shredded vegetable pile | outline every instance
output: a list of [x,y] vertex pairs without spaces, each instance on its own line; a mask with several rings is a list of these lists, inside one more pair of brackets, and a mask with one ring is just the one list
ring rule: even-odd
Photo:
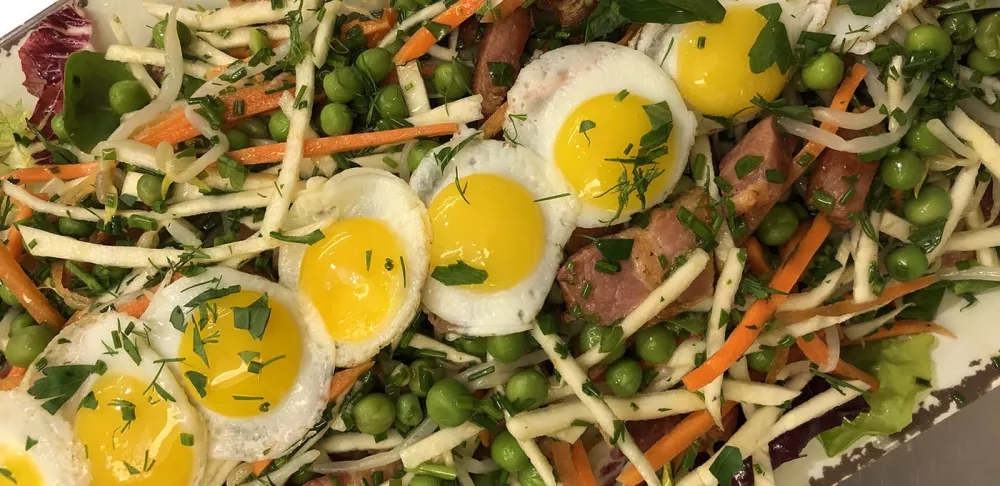
[[[57,12],[23,43],[20,54],[30,100],[0,107],[0,300],[0,477],[21,484],[118,484],[412,486],[774,485],[776,470],[817,439],[831,458],[866,440],[900,433],[935,384],[931,349],[962,332],[935,322],[949,294],[970,304],[1000,284],[999,173],[1000,13],[997,2],[640,0],[397,0],[381,6],[344,0],[234,0],[213,10],[146,1],[148,19],[106,18],[73,4]],[[115,44],[92,47],[91,29],[107,27]]]

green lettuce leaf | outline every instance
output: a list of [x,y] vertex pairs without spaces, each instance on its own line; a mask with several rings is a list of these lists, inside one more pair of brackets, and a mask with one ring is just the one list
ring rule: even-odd
[[826,452],[831,457],[844,451],[860,438],[867,436],[883,436],[898,432],[910,424],[918,396],[926,389],[932,374],[932,364],[930,354],[935,338],[929,333],[874,342],[862,347],[844,349],[843,359],[871,373],[881,383],[878,392],[870,392],[863,395],[872,409],[851,421],[845,420],[842,425],[822,433],[818,437]]
[[87,51],[78,51],[68,56],[65,68],[64,99],[64,124],[70,142],[85,152],[90,152],[96,144],[104,140],[118,128],[121,118],[112,111],[109,101],[109,91],[112,85],[118,81],[134,79],[126,64],[120,62],[106,60],[103,53]]

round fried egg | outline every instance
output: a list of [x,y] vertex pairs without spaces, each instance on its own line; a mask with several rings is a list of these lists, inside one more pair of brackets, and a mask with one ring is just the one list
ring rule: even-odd
[[65,328],[49,345],[26,377],[23,386],[36,399],[36,404],[47,411],[61,413],[71,424],[76,440],[84,447],[93,484],[178,485],[199,485],[205,470],[208,440],[201,417],[190,403],[162,356],[148,346],[152,336],[147,324],[123,314],[111,312],[91,315]]
[[426,204],[433,232],[430,259],[432,274],[424,286],[423,303],[427,310],[452,325],[450,329],[460,334],[481,336],[507,334],[529,329],[549,291],[562,256],[562,247],[576,226],[577,202],[555,172],[529,149],[504,142],[466,138],[441,147],[426,156],[412,176],[410,183]]
[[763,13],[757,10],[766,6],[777,5],[781,7],[779,20],[783,24],[793,48],[804,30],[817,31],[830,7],[830,0],[720,0],[726,11],[725,16],[719,24],[702,21],[676,25],[646,24],[629,44],[644,53],[661,66],[670,75],[688,106],[701,115],[726,118],[747,118],[758,110],[750,101],[758,94],[770,102],[780,95],[791,73],[787,65],[783,73],[776,63],[756,74],[751,66],[750,51],[767,23]]
[[205,418],[211,438],[211,458],[249,461],[278,457],[303,436],[318,420],[327,403],[327,391],[333,366],[334,348],[323,333],[322,321],[317,312],[308,302],[301,302],[292,291],[260,277],[216,266],[195,276],[181,278],[157,291],[143,317],[150,327],[148,334],[154,348],[162,355],[178,358],[167,364],[182,383],[188,396]]
[[337,366],[348,367],[367,360],[403,332],[419,310],[421,291],[428,272],[430,240],[429,222],[422,202],[404,181],[386,171],[367,168],[352,168],[338,174],[310,193],[309,198],[298,199],[292,210],[297,225],[328,222],[322,229],[323,238],[311,244],[283,244],[279,250],[279,271],[281,283],[295,289],[319,310],[328,336],[337,345]]
[[[582,203],[578,226],[597,227],[626,221],[632,214],[663,201],[681,176],[694,138],[695,121],[669,77],[648,57],[631,49],[613,44],[599,42],[582,45],[571,45],[546,52],[523,68],[508,94],[508,119],[504,128],[508,138],[534,150],[564,179],[569,189]],[[665,142],[658,136],[669,132]]]
[[0,392],[0,417],[5,421],[0,429],[0,467],[6,471],[0,475],[0,485],[6,481],[21,486],[82,486],[90,484],[90,475],[83,449],[74,439],[71,427],[61,415],[52,415],[43,410],[31,396],[18,391]]

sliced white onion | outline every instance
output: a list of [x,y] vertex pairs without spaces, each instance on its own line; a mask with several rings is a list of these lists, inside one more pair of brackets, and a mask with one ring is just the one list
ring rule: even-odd
[[813,118],[818,121],[831,123],[840,128],[855,130],[863,130],[875,126],[885,119],[886,115],[881,112],[881,107],[867,110],[863,113],[852,113],[834,109],[827,107],[817,107],[812,109]]
[[778,123],[789,133],[804,139],[818,143],[832,150],[850,153],[865,153],[874,152],[891,146],[901,140],[910,127],[910,122],[895,131],[876,135],[859,137],[849,141],[837,135],[810,124],[787,118],[779,118]]
[[880,71],[878,67],[866,57],[860,57],[859,62],[869,69],[865,77],[865,81],[870,95],[876,105],[886,105],[888,98],[886,87],[880,80]]
[[779,381],[785,380],[791,376],[806,373],[810,373],[812,362],[807,360],[797,361],[798,362],[789,363],[780,369],[776,375],[776,379]]
[[840,349],[841,351],[839,332],[836,326],[832,326],[825,329],[826,344],[829,350],[826,362],[820,367],[820,371],[827,373],[832,372],[835,368],[840,359]]
[[928,129],[943,143],[951,150],[972,162],[979,160],[979,155],[970,147],[966,145],[948,129],[940,119],[931,119],[926,124]]
[[980,266],[964,270],[958,270],[954,268],[945,269],[938,273],[938,278],[945,280],[975,280],[1000,281],[1000,267],[987,267]]
[[439,426],[432,420],[428,418],[411,431],[404,442],[395,448],[387,452],[368,456],[360,460],[350,461],[333,462],[322,456],[312,467],[313,472],[321,474],[333,474],[343,472],[352,472],[368,470],[384,466],[400,460],[400,451],[405,448],[424,439],[432,434]]
[[974,98],[966,98],[958,102],[959,107],[963,109],[967,114],[971,118],[977,122],[994,127],[1000,127],[1000,113],[995,112],[982,102]]
[[929,76],[927,73],[919,73],[911,82],[910,89],[904,96],[898,108],[904,112],[909,112],[920,93]]

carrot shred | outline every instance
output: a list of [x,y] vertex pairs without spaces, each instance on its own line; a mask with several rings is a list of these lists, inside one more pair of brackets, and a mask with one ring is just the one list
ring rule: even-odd
[[[393,59],[396,64],[400,65],[424,55],[439,40],[426,26],[422,26],[406,42],[395,55]],[[433,23],[448,27],[446,34],[474,15],[484,4],[486,0],[459,0],[433,19]]]
[[557,473],[561,482],[565,486],[582,486],[579,472],[575,466],[572,448],[572,444],[558,440],[554,440],[551,444],[552,459]]
[[[796,343],[798,347],[805,355],[809,360],[821,366],[825,364],[829,356],[829,350],[825,343],[817,336],[808,341],[801,337],[797,338]],[[878,381],[871,375],[846,362],[841,359],[837,363],[832,373],[843,378],[862,381],[869,385],[871,391],[877,391],[879,387]]]
[[744,246],[747,252],[747,262],[752,272],[760,279],[767,280],[771,278],[773,271],[764,253],[764,249],[759,242],[753,235],[745,239]]
[[329,401],[334,401],[349,390],[361,375],[373,367],[375,361],[369,361],[355,366],[351,368],[345,369],[334,374],[330,383],[328,397]]
[[7,179],[16,180],[21,184],[43,182],[47,182],[54,179],[69,180],[87,176],[91,174],[97,170],[99,166],[99,161],[62,165],[42,165],[15,170],[0,179],[7,180]]
[[616,44],[623,46],[627,46],[631,40],[635,37],[642,28],[643,24],[635,23],[631,23],[626,32],[622,38]]
[[255,476],[259,476],[270,464],[273,461],[270,459],[263,459],[258,461],[254,461],[252,464],[252,471]]
[[700,366],[684,377],[683,381],[688,390],[694,391],[700,389],[722,374],[745,353],[763,329],[764,325],[774,314],[776,310],[787,298],[787,293],[796,283],[828,235],[832,227],[825,215],[821,212],[814,220],[807,234],[789,258],[775,273],[769,284],[770,287],[782,293],[771,295],[767,299],[757,300],[745,314],[739,325],[729,336],[720,350],[713,355]]
[[929,332],[934,333],[952,338],[956,337],[954,333],[948,329],[933,322],[918,320],[899,320],[889,326],[891,327],[883,327],[874,333],[858,339],[845,341],[844,345],[853,345],[895,337],[909,335],[925,333]]
[[927,287],[936,281],[936,276],[929,275],[909,282],[895,284],[886,287],[881,296],[871,301],[860,303],[856,303],[851,295],[842,301],[828,305],[809,309],[781,312],[776,315],[777,321],[781,323],[789,323],[800,322],[811,318],[820,316],[824,317],[837,316],[866,311],[885,304],[910,293]]
[[0,380],[0,391],[9,391],[18,387],[26,374],[27,369],[25,368],[15,366],[9,371],[8,375]]
[[[669,432],[643,453],[654,470],[658,470],[683,453],[697,440],[708,432],[715,424],[714,420],[708,411],[700,410],[689,414]],[[634,465],[631,465],[617,477],[617,481],[628,486],[635,486],[644,481]],[[732,401],[726,401],[722,407],[722,415],[726,415],[735,407],[736,403]]]
[[492,436],[488,429],[482,429],[479,434],[479,439],[483,446],[489,447],[492,441]]
[[11,225],[6,246],[12,257],[15,261],[20,259],[23,252],[23,237],[16,223],[32,217],[33,211],[29,206],[21,204],[18,208],[18,210],[15,216],[14,224]]
[[58,331],[63,327],[65,319],[49,301],[20,266],[6,246],[0,246],[0,280],[17,298],[20,303],[37,322],[46,324]]
[[385,7],[380,18],[368,20],[356,20],[345,23],[342,28],[341,33],[342,39],[346,39],[347,34],[353,27],[358,26],[361,30],[362,34],[367,38],[367,47],[372,48],[377,47],[379,43],[396,25],[398,18],[398,14],[395,8],[389,7]]
[[585,448],[581,440],[578,439],[572,446],[573,462],[579,475],[581,486],[596,486],[596,479]]
[[482,124],[481,129],[485,139],[490,139],[502,131],[507,115],[508,105],[506,101]]
[[[453,134],[458,131],[458,125],[454,123],[444,123],[417,127],[413,127],[312,139],[304,141],[303,157],[307,158],[372,147],[400,143],[421,137],[432,137]],[[286,143],[282,142],[229,152],[230,156],[235,160],[246,165],[270,163],[283,161]]]
[[779,258],[781,262],[786,261],[794,248],[796,248],[801,240],[806,235],[809,226],[806,224],[800,224],[789,240],[779,246]]
[[145,294],[136,299],[117,308],[119,312],[123,313],[135,318],[141,317],[148,308],[150,304],[150,296]]
[[777,380],[777,373],[788,363],[790,355],[790,348],[783,346],[778,346],[775,350],[776,352],[770,368],[765,378],[765,383],[774,384]]
[[480,21],[482,23],[492,23],[499,19],[506,17],[522,6],[525,0],[505,0],[495,7],[490,9],[485,13]]

